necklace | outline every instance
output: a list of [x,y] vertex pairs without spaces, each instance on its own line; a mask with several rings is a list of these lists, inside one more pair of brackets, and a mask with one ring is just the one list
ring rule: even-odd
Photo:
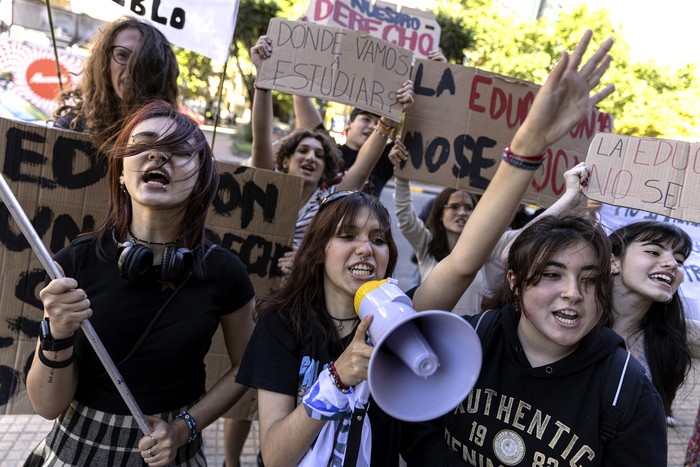
[[359,321],[359,317],[355,316],[350,318],[342,318],[344,319],[336,318],[334,317],[329,314],[328,316],[337,323],[335,325],[338,331],[342,330],[343,327],[345,322],[352,321]]
[[158,245],[165,246],[175,244],[182,240],[182,236],[172,241],[166,242],[154,242],[142,239],[136,237],[130,229],[130,227],[127,228],[128,232],[132,238],[135,242],[143,243],[151,245]]

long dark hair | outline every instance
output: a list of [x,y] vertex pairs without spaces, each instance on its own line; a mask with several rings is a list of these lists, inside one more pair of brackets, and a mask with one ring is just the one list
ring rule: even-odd
[[609,239],[603,229],[586,217],[566,215],[567,216],[547,216],[525,228],[512,243],[505,266],[506,271],[511,270],[515,277],[515,284],[511,289],[504,277],[499,288],[493,296],[485,300],[485,307],[496,308],[509,304],[517,305],[516,309],[522,309],[522,299],[524,290],[537,284],[552,257],[562,250],[578,242],[584,242],[591,247],[596,254],[595,275],[591,278],[595,286],[596,305],[600,313],[600,324],[608,324],[611,318],[613,301],[612,290],[612,278],[610,261],[611,255],[611,247]]
[[104,239],[111,239],[113,234],[119,239],[127,238],[129,225],[132,219],[132,208],[129,194],[121,187],[119,179],[123,169],[123,159],[145,151],[144,145],[128,145],[133,129],[140,123],[153,118],[164,117],[170,120],[174,131],[164,138],[148,143],[149,148],[171,153],[183,153],[183,146],[192,156],[199,155],[199,165],[196,173],[197,181],[183,210],[177,235],[182,237],[184,246],[195,252],[195,273],[201,273],[199,260],[203,258],[203,248],[196,248],[201,244],[207,242],[204,236],[204,229],[207,213],[218,189],[219,173],[211,149],[204,135],[195,122],[183,114],[174,106],[162,100],[155,100],[141,107],[127,120],[119,133],[105,142],[102,148],[108,157],[108,175],[110,202],[108,214],[96,231],[98,242],[98,253],[104,255],[101,246]]
[[338,340],[337,330],[326,312],[324,289],[324,266],[326,247],[334,236],[347,230],[352,226],[363,209],[369,209],[371,215],[375,216],[384,232],[384,239],[389,247],[389,260],[384,278],[390,277],[396,265],[398,253],[391,231],[391,219],[387,210],[376,197],[360,192],[355,192],[345,197],[328,203],[322,206],[311,222],[294,260],[294,269],[281,289],[266,297],[260,298],[256,311],[256,318],[268,313],[284,310],[288,312],[297,337],[301,340],[308,338],[315,327],[321,328],[328,343]]
[[[451,252],[447,237],[447,232],[442,221],[442,217],[445,206],[448,202],[451,195],[456,192],[461,191],[455,188],[445,188],[437,195],[426,221],[426,228],[431,232],[432,238],[428,246],[429,253],[438,261],[443,259]],[[474,207],[478,201],[476,195],[464,191],[470,197]]]
[[285,160],[293,155],[301,141],[306,138],[313,138],[319,141],[323,147],[325,167],[321,178],[318,184],[327,183],[331,183],[338,174],[341,167],[341,157],[337,145],[332,141],[328,135],[320,131],[305,129],[298,129],[280,140],[276,148],[275,155],[275,162],[278,170],[286,173],[288,171],[283,167]]
[[[156,97],[172,104],[177,103],[178,89],[177,80],[179,69],[175,55],[169,42],[161,32],[149,24],[135,18],[121,18],[105,26],[96,36],[92,43],[91,52],[84,65],[80,84],[77,88],[67,91],[59,97],[60,105],[53,117],[72,115],[71,128],[80,131],[85,127],[92,135],[93,142],[98,146],[118,131],[120,122],[136,107]],[[133,53],[128,62],[127,69],[129,79],[123,83],[122,100],[117,96],[112,84],[110,70],[111,48],[117,35],[122,31],[130,28],[138,30],[142,37],[142,44]]]
[[[683,302],[677,290],[668,303],[654,302],[647,311],[641,321],[641,330],[644,334],[644,351],[651,374],[652,381],[663,401],[666,413],[670,413],[672,403],[679,388],[687,376],[692,362],[688,347],[687,332]],[[692,240],[686,232],[672,224],[650,221],[644,221],[627,225],[616,230],[610,234],[613,256],[620,258],[625,255],[628,245],[634,242],[668,243],[673,251],[679,253],[686,259],[692,251]]]

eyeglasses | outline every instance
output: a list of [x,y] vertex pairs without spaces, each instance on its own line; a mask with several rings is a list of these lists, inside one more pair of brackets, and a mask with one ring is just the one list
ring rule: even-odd
[[325,198],[320,202],[319,208],[331,203],[334,201],[344,198],[352,194],[358,192],[351,190],[340,190],[342,191],[337,191]]
[[445,205],[444,208],[451,211],[457,212],[463,209],[467,212],[471,212],[474,210],[474,206],[469,204],[463,203],[451,203]]
[[129,59],[132,55],[133,51],[125,47],[119,46],[110,46],[110,54],[112,58],[117,64],[122,65],[127,65]]

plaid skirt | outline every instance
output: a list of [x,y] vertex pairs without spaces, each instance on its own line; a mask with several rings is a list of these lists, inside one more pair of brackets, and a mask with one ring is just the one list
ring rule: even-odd
[[[51,466],[145,466],[137,442],[143,435],[138,425],[132,416],[117,415],[94,410],[83,405],[74,400],[66,411],[57,418],[49,434],[32,452],[24,463],[25,467]],[[207,465],[202,446],[202,439],[199,435],[194,442],[183,446],[178,450],[174,463],[169,465],[193,467]],[[179,410],[158,415],[165,421],[172,421]]]

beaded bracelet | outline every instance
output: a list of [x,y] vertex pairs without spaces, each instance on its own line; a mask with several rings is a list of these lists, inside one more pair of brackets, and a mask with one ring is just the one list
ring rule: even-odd
[[183,411],[176,415],[174,419],[182,419],[187,425],[191,433],[187,441],[188,444],[196,440],[197,435],[196,426],[196,421],[188,412],[183,410]]
[[59,361],[49,359],[44,355],[43,351],[40,347],[38,350],[38,356],[41,363],[50,368],[54,369],[58,369],[67,367],[72,364],[75,358],[75,353],[71,354],[69,358]]
[[329,374],[333,382],[337,389],[338,389],[343,393],[348,393],[350,388],[343,383],[340,378],[335,367],[334,361],[330,361],[329,364],[330,371]]
[[536,162],[530,162],[526,161],[514,156],[510,155],[504,151],[502,158],[505,162],[514,167],[523,169],[528,170],[538,170],[542,165],[542,161]]

